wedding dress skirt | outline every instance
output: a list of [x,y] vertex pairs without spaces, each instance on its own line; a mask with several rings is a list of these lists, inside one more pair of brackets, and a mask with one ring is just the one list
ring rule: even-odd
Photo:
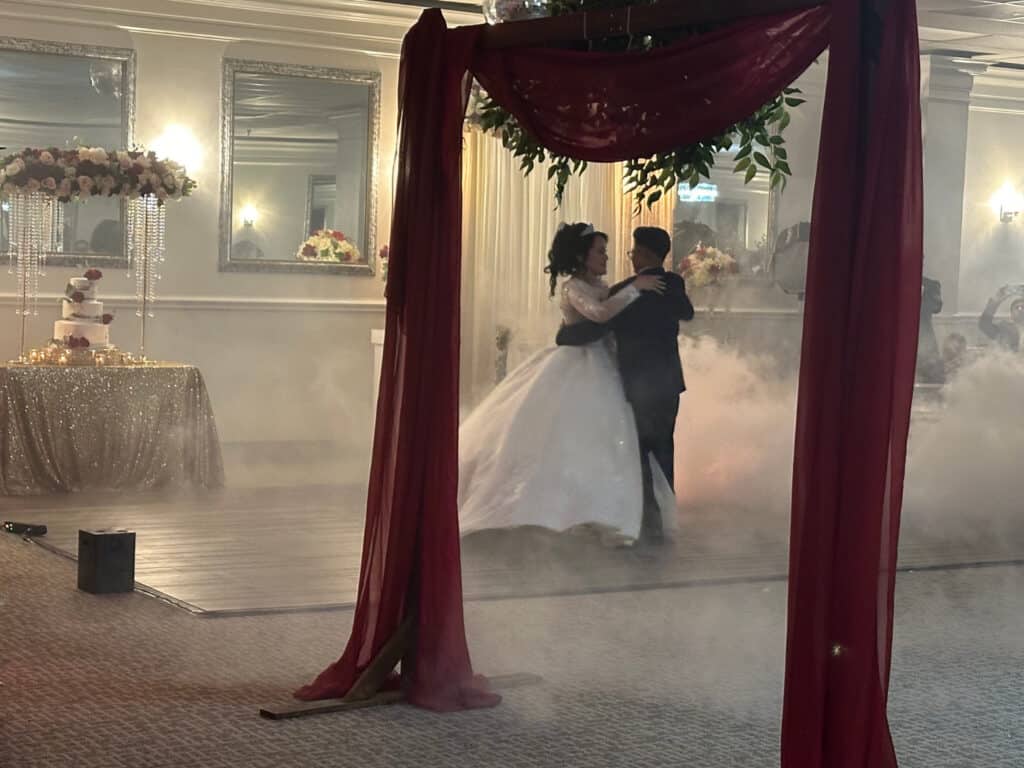
[[[532,525],[563,531],[585,523],[609,529],[634,540],[640,533],[643,498],[641,468],[634,415],[625,397],[616,364],[607,344],[600,341],[584,347],[554,347],[537,352],[512,372],[471,414],[460,428],[459,485],[460,532]],[[667,534],[676,528],[675,497],[656,461],[651,457],[656,494]]]

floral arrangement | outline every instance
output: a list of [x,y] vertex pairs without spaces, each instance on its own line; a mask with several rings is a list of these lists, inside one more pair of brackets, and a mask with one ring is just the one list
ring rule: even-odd
[[76,149],[28,148],[0,159],[0,196],[7,197],[19,192],[42,192],[57,198],[61,202],[87,199],[93,196],[135,198],[153,195],[160,202],[190,195],[196,186],[195,181],[188,177],[183,166],[172,160],[158,158],[155,153],[138,150],[108,151],[102,148],[81,147]]
[[314,232],[302,245],[295,257],[302,261],[329,262],[349,263],[360,261],[360,253],[356,246],[346,239],[342,231],[322,229]]
[[699,242],[693,252],[683,259],[680,268],[680,274],[694,287],[700,287],[717,284],[720,278],[726,275],[735,274],[740,270],[734,257],[729,254],[714,247],[706,246]]

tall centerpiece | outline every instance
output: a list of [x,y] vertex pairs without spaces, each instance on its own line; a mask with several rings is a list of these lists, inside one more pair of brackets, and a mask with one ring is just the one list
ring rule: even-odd
[[152,152],[81,147],[75,149],[27,148],[0,159],[0,198],[10,204],[11,226],[8,247],[12,271],[18,279],[18,312],[21,316],[21,359],[25,359],[25,319],[30,314],[37,314],[38,280],[45,267],[46,254],[60,251],[62,238],[61,203],[83,202],[94,196],[125,198],[128,202],[128,253],[136,275],[137,314],[141,319],[141,351],[144,356],[146,318],[152,316],[151,306],[155,298],[155,285],[164,256],[164,201],[189,196],[196,186],[181,165],[169,159],[160,159]]

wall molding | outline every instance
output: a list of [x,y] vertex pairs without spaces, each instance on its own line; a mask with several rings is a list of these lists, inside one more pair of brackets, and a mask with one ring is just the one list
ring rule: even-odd
[[[341,50],[381,58],[398,59],[404,34],[420,15],[426,2],[406,4],[362,0],[269,2],[265,0],[23,0],[0,0],[0,19],[31,24],[42,19],[62,26],[98,28],[121,32],[208,39],[234,43],[251,43],[333,51]],[[482,23],[479,6],[452,2],[442,4],[449,23],[455,25]]]
[[[385,299],[327,299],[291,298],[210,297],[169,296],[158,300],[154,307],[154,312],[171,311],[197,311],[310,312],[326,312],[368,314],[383,314],[386,309]],[[121,295],[105,296],[101,297],[105,305],[121,310],[134,308],[136,304],[134,296]],[[46,306],[52,305],[56,320],[59,313],[58,302],[64,294],[48,293],[39,295],[39,306],[42,314]],[[13,293],[0,293],[0,307],[16,307],[18,296]]]

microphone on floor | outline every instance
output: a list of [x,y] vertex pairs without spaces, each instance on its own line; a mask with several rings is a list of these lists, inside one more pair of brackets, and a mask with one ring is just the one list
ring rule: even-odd
[[28,537],[42,536],[47,533],[47,526],[42,524],[31,524],[12,521],[5,521],[2,528],[7,532]]

